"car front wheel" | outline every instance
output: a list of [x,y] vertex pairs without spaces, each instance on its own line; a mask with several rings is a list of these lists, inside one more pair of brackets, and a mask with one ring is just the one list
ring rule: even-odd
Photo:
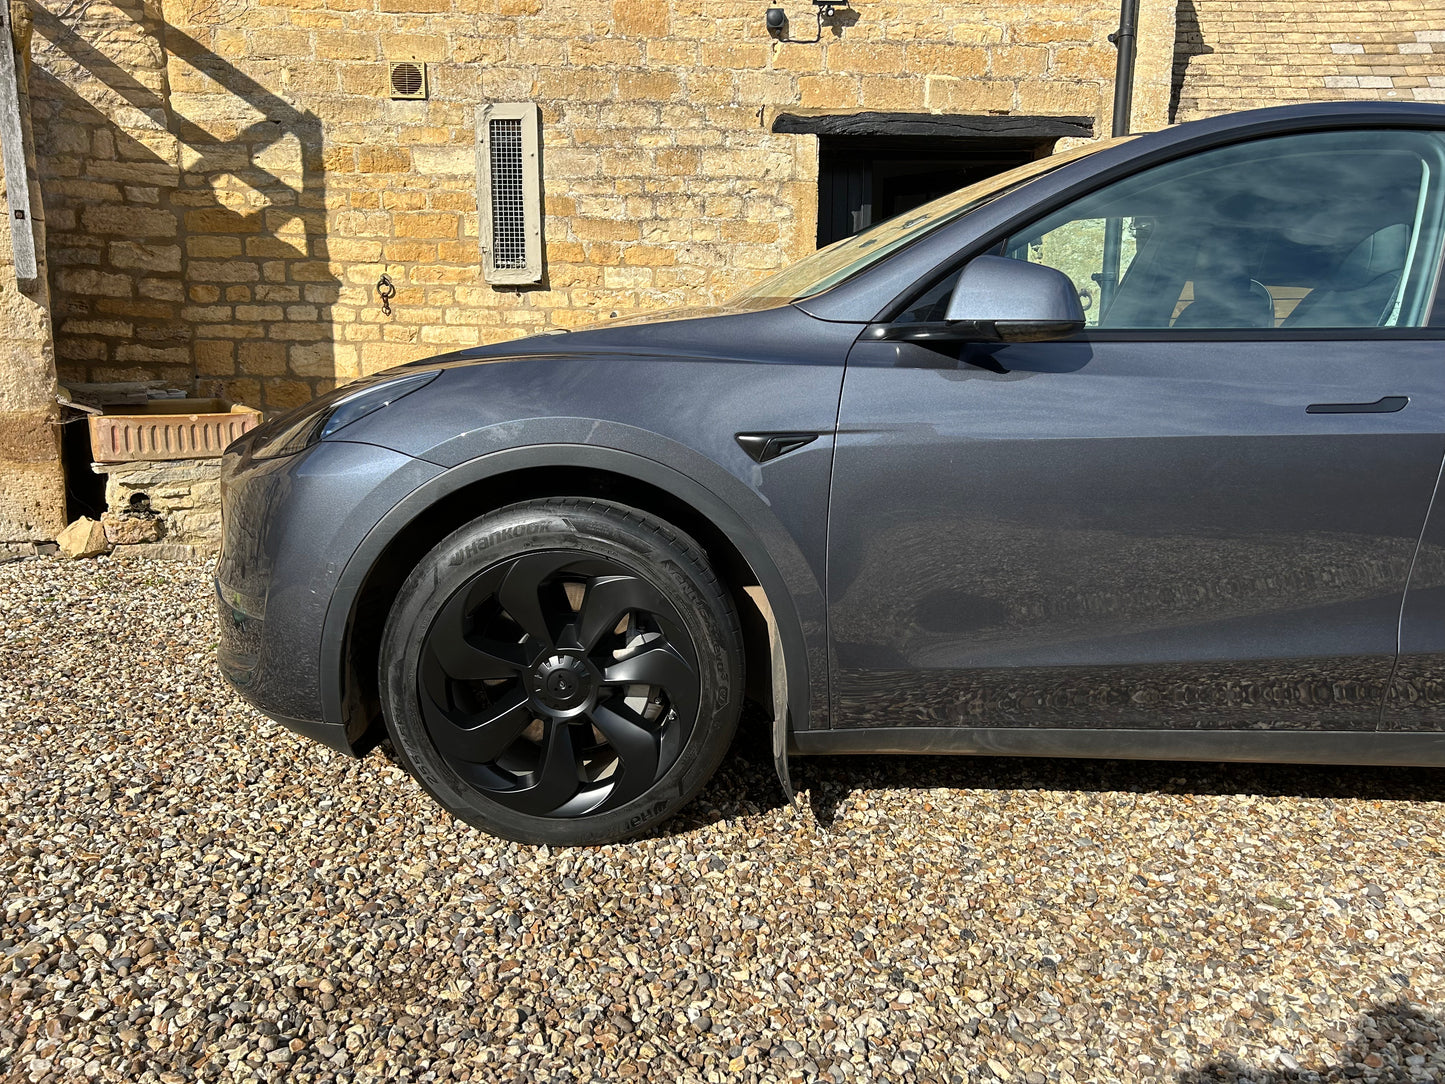
[[508,506],[453,532],[424,558],[401,587],[384,631],[380,663],[382,701],[389,734],[406,767],[451,813],[492,834],[527,843],[590,844],[617,840],[657,824],[690,800],[717,768],[735,733],[742,689],[742,646],[736,608],[696,542],[656,518],[618,504],[585,499],[547,499]]

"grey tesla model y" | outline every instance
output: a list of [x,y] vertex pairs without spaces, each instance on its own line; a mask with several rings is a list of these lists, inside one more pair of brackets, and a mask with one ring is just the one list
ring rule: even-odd
[[789,754],[920,752],[1445,765],[1445,510],[1434,500],[1445,454],[1445,302],[1436,302],[1445,236],[1445,107],[1341,102],[1241,113],[1056,155],[937,200],[819,251],[726,303],[469,350],[367,377],[268,423],[231,446],[224,459],[224,548],[216,576],[225,674],[262,711],[339,750],[361,749],[385,728],[405,765],[453,813],[501,837],[551,843],[607,842],[658,823],[696,794],[725,755],[745,698],[767,711],[784,787]]

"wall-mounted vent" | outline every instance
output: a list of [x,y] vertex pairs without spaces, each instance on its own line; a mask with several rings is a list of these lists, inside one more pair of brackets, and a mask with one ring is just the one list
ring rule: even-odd
[[522,120],[494,118],[489,123],[489,166],[491,175],[492,235],[492,254],[494,266],[499,269],[518,269],[526,266],[526,220],[523,187]]
[[531,284],[542,279],[542,246],[537,106],[528,102],[480,106],[477,115],[477,143],[480,237],[485,279],[495,284]]
[[421,63],[407,61],[391,63],[389,69],[390,95],[393,100],[415,100],[428,98],[428,91],[426,65]]

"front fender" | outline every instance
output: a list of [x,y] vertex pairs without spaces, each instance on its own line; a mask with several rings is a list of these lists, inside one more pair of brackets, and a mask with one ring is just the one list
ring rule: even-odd
[[[518,471],[542,467],[566,467],[605,471],[652,485],[690,506],[723,533],[746,561],[765,597],[773,643],[775,703],[787,709],[775,710],[773,744],[780,778],[791,799],[786,762],[787,732],[827,727],[826,611],[820,584],[802,550],[761,494],[761,476],[756,489],[693,450],[628,426],[578,419],[542,419],[536,425],[554,438],[566,436],[573,440],[504,448],[460,463],[415,489],[383,516],[346,563],[328,605],[322,636],[322,660],[332,676],[321,685],[324,719],[342,722],[346,637],[365,579],[402,530],[440,501],[461,489]],[[612,436],[646,446],[647,455],[595,442]],[[805,451],[832,459],[831,434]],[[524,435],[513,422],[505,427],[512,441]],[[784,490],[791,482],[780,472],[774,481]],[[788,456],[757,471],[762,472],[796,457]]]

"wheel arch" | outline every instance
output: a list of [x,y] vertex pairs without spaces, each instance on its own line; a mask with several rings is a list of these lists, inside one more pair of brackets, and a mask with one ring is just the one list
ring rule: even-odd
[[424,484],[393,508],[368,534],[341,572],[326,614],[322,643],[322,706],[326,720],[344,723],[354,748],[365,748],[377,731],[380,715],[377,670],[382,629],[397,591],[418,560],[450,532],[481,515],[517,501],[552,496],[598,497],[637,508],[682,529],[700,544],[729,587],[743,624],[748,695],[769,707],[773,721],[773,747],[781,782],[792,797],[786,764],[787,727],[809,719],[812,703],[807,645],[792,594],[776,563],[744,515],[698,481],[648,457],[590,445],[549,445],[498,451],[461,464]]

